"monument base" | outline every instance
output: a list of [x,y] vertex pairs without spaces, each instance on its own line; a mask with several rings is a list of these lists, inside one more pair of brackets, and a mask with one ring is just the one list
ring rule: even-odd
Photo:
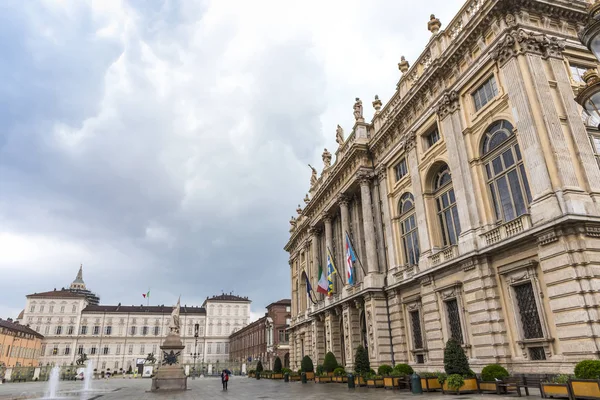
[[184,372],[182,367],[179,365],[167,365],[159,368],[155,377],[152,378],[152,385],[151,390],[152,392],[159,391],[166,391],[187,390],[187,377]]

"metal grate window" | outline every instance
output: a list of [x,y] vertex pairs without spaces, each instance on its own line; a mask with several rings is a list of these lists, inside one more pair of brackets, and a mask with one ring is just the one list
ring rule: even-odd
[[450,334],[453,339],[457,340],[460,344],[464,343],[459,311],[457,299],[453,299],[446,302],[446,307],[450,330]]
[[540,321],[535,298],[533,288],[531,282],[513,287],[515,291],[525,339],[542,338],[543,334],[542,327]]
[[420,320],[419,311],[410,311],[412,326],[413,339],[414,349],[423,349],[423,343],[421,327]]
[[530,347],[529,350],[530,359],[533,360],[546,360],[546,355],[543,347]]

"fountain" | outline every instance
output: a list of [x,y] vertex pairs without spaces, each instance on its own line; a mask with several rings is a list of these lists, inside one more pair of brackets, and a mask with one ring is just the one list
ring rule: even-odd
[[92,382],[93,376],[93,369],[94,369],[92,360],[91,359],[88,363],[84,372],[84,386],[83,391],[91,391]]
[[59,366],[54,366],[51,371],[49,378],[47,391],[46,392],[44,398],[48,398],[51,399],[56,398],[57,391],[59,382],[60,368]]

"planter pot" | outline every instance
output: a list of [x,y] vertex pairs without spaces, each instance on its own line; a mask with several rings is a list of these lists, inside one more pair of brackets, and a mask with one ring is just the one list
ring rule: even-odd
[[291,375],[290,377],[290,381],[300,381],[300,378],[302,378],[298,375]]
[[316,382],[319,383],[328,383],[332,382],[332,377],[330,376],[316,376],[315,379]]
[[366,386],[366,382],[364,378],[365,377],[359,376],[354,376],[355,386]]
[[395,385],[395,378],[393,377],[387,376],[389,377],[384,377],[384,385],[385,389],[393,389],[397,387],[397,385]]
[[490,392],[497,393],[498,391],[497,382],[495,381],[480,381],[479,383],[479,387],[480,391]]
[[272,375],[272,379],[283,379],[283,374],[281,373],[275,373]]
[[384,380],[384,387],[387,389],[393,389],[408,388],[408,386],[404,377],[394,376],[388,376],[383,378]]
[[334,378],[333,376],[333,381],[337,383],[347,383],[347,376],[335,376]]
[[377,379],[367,379],[367,381],[366,383],[368,388],[380,388],[384,387],[384,380],[383,378],[379,378]]
[[600,399],[600,380],[593,380],[571,379],[569,383],[571,390],[571,392],[576,399]]
[[309,380],[314,380],[315,378],[315,373],[313,372],[308,372],[304,373],[306,374],[306,379]]
[[436,377],[432,377],[434,378],[421,378],[421,384],[423,391],[431,391],[440,390],[442,389],[442,385],[441,385]]
[[447,382],[444,382],[443,388],[443,392],[456,393],[479,392],[478,381],[477,383],[477,378],[465,378],[464,380],[464,384],[457,390],[451,389],[449,388]]
[[540,385],[543,397],[553,397],[570,398],[568,384],[562,384],[542,382]]

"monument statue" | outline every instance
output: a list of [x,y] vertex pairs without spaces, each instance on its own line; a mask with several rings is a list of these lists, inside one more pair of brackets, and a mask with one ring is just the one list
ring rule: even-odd
[[344,132],[342,127],[338,124],[336,130],[336,141],[341,147],[344,143]]
[[330,152],[325,148],[323,153],[322,154],[322,159],[324,164],[324,168],[326,169],[331,167],[331,162],[332,156]]
[[308,165],[312,171],[310,182],[311,187],[315,186],[318,180],[317,171],[316,169],[309,164]]
[[363,119],[363,109],[362,102],[357,96],[353,109],[354,107],[354,116],[356,121],[362,121]]
[[309,204],[310,202],[310,198],[308,194],[308,192],[303,200],[306,203],[304,204]]
[[174,308],[171,314],[170,331],[175,333],[179,335],[180,333],[180,320],[179,316],[180,312],[180,299],[179,297],[177,304]]
[[[182,343],[180,335],[180,297],[172,312],[169,326],[170,331],[160,347],[162,354],[160,362],[161,366],[152,379],[151,391],[166,391],[187,390],[187,377],[180,363],[180,358],[185,347]],[[150,354],[146,359],[150,358]]]

